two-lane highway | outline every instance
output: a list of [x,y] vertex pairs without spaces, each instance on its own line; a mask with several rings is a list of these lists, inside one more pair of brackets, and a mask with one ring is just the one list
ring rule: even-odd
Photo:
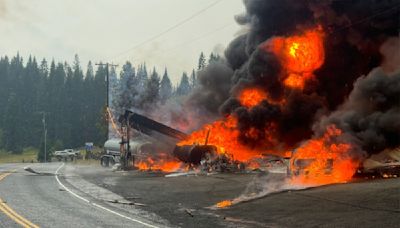
[[29,167],[43,174],[30,173],[24,170],[24,164],[14,164],[0,165],[0,226],[4,227],[108,227],[160,227],[153,222],[132,216],[126,211],[119,210],[93,198],[75,189],[62,179],[62,175],[59,176],[53,175],[57,172],[62,173],[63,167],[62,163],[51,163],[47,164],[33,164]]

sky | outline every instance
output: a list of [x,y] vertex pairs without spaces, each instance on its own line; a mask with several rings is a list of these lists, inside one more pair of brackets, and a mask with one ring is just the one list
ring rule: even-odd
[[[212,52],[222,53],[224,49],[238,34],[241,28],[235,23],[234,16],[244,12],[243,0],[0,0],[0,56],[14,56],[18,52],[26,59],[30,54],[40,59],[44,58],[51,60],[73,62],[75,53],[79,55],[82,64],[84,68],[89,60],[95,63],[102,61],[117,64],[122,68],[122,64],[128,60],[135,65],[145,62],[149,71],[154,65],[159,73],[163,73],[166,66],[170,76],[174,83],[178,81],[183,71],[191,72],[197,65],[199,54],[203,51],[207,56]],[[181,24],[170,31],[163,34],[167,29]]]

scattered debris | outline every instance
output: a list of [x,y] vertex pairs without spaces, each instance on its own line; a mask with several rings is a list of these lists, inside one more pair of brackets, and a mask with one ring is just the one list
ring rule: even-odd
[[122,170],[121,165],[120,163],[115,163],[117,164],[113,165],[112,169],[111,169],[113,172]]
[[118,200],[114,199],[116,200],[104,200],[107,202],[118,204],[128,205],[141,206],[147,206],[146,204],[138,203],[130,201],[122,201]]
[[24,167],[24,170],[31,173],[38,174],[42,174],[40,173],[39,173],[33,170],[32,168],[28,167]]
[[185,212],[192,217],[194,217],[193,212],[192,214],[192,210],[188,209],[185,209]]
[[364,161],[361,168],[357,171],[356,176],[360,176],[366,178],[366,179],[371,178],[373,179],[381,177],[382,178],[396,178],[400,176],[400,148],[392,150],[385,150],[378,154],[373,155],[369,158]]
[[173,173],[165,175],[165,177],[173,177],[188,176],[194,176],[198,174],[200,172],[196,171],[192,170],[192,171],[185,172],[181,172]]
[[241,171],[245,170],[245,164],[237,161],[232,158],[234,157],[227,155],[229,154],[215,154],[207,153],[201,161],[200,163],[202,171],[209,172],[207,173],[218,172],[230,172]]
[[134,196],[130,197],[125,197],[125,199],[130,200],[136,199],[140,199],[142,198],[137,196]]
[[25,171],[39,175],[48,176],[52,176],[56,175],[54,173],[42,172],[38,172],[29,167],[24,167],[24,169]]

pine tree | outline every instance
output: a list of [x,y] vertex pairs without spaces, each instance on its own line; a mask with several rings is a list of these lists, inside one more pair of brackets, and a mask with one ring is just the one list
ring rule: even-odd
[[99,68],[94,76],[93,66],[89,63],[85,78],[77,55],[71,67],[68,63],[55,63],[54,59],[49,65],[45,58],[38,64],[35,57],[30,55],[25,65],[22,58],[18,54],[10,60],[6,57],[0,57],[0,102],[1,106],[0,111],[0,150],[6,150],[14,152],[20,152],[26,147],[30,146],[41,148],[37,158],[43,159],[44,144],[42,116],[42,112],[46,112],[47,139],[49,152],[54,148],[60,149],[64,146],[73,147],[81,146],[86,141],[92,141],[99,145],[104,143],[105,137],[104,119],[102,110],[105,105],[105,71],[104,67]]
[[166,104],[165,103],[172,95],[172,84],[170,80],[167,72],[167,68],[165,68],[165,71],[161,81],[160,90],[160,99],[162,104]]
[[119,89],[117,95],[117,97],[114,103],[115,109],[117,113],[122,113],[125,111],[124,110],[133,108],[135,103],[134,101],[135,99],[138,95],[137,86],[138,88],[138,77],[135,76],[135,70],[132,66],[132,64],[128,61],[123,65],[122,70],[120,74],[120,82]]
[[214,63],[220,60],[220,56],[217,54],[211,53],[209,59],[208,64]]
[[147,82],[146,87],[143,98],[141,101],[142,103],[142,107],[149,106],[147,105],[153,104],[157,102],[159,98],[160,80],[160,79],[157,72],[156,71],[154,67],[153,70],[153,71],[148,81]]
[[197,85],[197,80],[196,75],[194,70],[193,68],[190,78],[190,85],[193,90]]
[[189,81],[189,79],[186,72],[184,72],[181,78],[180,83],[177,89],[177,95],[182,96],[189,94],[189,93],[191,89]]
[[147,68],[145,62],[144,64],[139,66],[139,69],[137,74],[138,80],[137,88],[136,88],[140,95],[144,93],[148,78]]
[[199,57],[198,64],[198,69],[197,69],[198,71],[203,70],[206,66],[206,60],[203,52],[202,51]]

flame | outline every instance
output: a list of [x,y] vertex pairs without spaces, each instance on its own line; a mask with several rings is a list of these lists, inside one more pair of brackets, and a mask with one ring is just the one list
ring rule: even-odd
[[146,158],[148,159],[140,160],[135,162],[135,166],[140,170],[146,171],[150,170],[154,170],[166,172],[174,172],[182,169],[182,163],[178,161],[174,160],[170,160],[159,158],[161,159],[154,159],[150,157]]
[[352,145],[348,143],[338,142],[338,137],[342,135],[342,131],[335,126],[332,125],[327,128],[325,133],[322,137],[310,140],[294,151],[290,164],[291,164],[291,171],[293,176],[292,181],[296,183],[318,185],[337,183],[343,183],[351,180],[358,166],[358,162],[351,158],[350,153],[352,149]]
[[[355,149],[351,144],[339,141],[343,132],[334,125],[328,127],[324,135],[318,138],[314,138],[308,141],[294,151],[289,151],[285,148],[281,151],[274,151],[273,146],[267,147],[248,147],[239,141],[239,136],[269,145],[278,145],[277,138],[278,123],[271,122],[266,124],[264,130],[254,127],[239,130],[237,126],[238,121],[235,116],[230,115],[225,119],[206,125],[201,129],[192,133],[187,140],[181,142],[177,145],[189,145],[203,142],[209,129],[211,133],[208,142],[218,148],[218,153],[225,153],[230,155],[236,160],[248,163],[248,167],[260,167],[254,162],[254,158],[261,158],[264,154],[269,153],[291,158],[290,162],[291,178],[292,183],[320,185],[325,184],[346,182],[350,180],[358,167],[358,162],[351,157],[351,151]],[[265,47],[277,55],[281,62],[284,70],[282,77],[283,83],[286,87],[293,89],[303,89],[309,79],[314,77],[313,72],[323,65],[324,60],[323,33],[321,28],[306,31],[301,35],[289,37],[277,37],[267,42]],[[238,96],[239,103],[248,108],[252,108],[264,100],[285,106],[285,97],[280,102],[269,99],[268,92],[260,88],[248,88],[241,91]],[[228,200],[218,203],[216,207],[223,207],[230,206],[232,202]]]
[[248,88],[241,91],[238,98],[241,104],[246,107],[250,108],[255,106],[262,102],[263,100],[267,99],[267,95],[263,90],[256,88]]
[[292,73],[284,80],[284,85],[291,88],[300,88],[300,89],[304,88],[305,84],[306,81],[312,77],[311,73],[310,75],[305,74],[301,75]]
[[265,100],[270,104],[277,105],[281,105],[285,104],[285,100],[275,100],[269,97],[269,96],[265,91],[260,88],[246,88],[239,92],[238,99],[241,104],[242,105],[248,108],[251,108],[258,105],[264,100]]
[[232,201],[230,200],[224,200],[222,201],[217,203],[216,206],[218,208],[223,208],[228,207],[232,205]]
[[237,128],[237,119],[233,116],[229,116],[225,119],[216,121],[214,123],[208,124],[204,126],[199,130],[194,132],[185,140],[178,143],[178,145],[188,145],[199,144],[203,143],[207,135],[207,133],[210,129],[210,132],[208,140],[208,144],[213,145],[217,147],[217,152],[221,154],[226,154],[231,155],[233,159],[240,161],[247,161],[255,157],[261,156],[260,151],[255,150],[251,149],[240,143],[238,139],[240,132]]
[[313,72],[323,65],[325,57],[323,40],[324,34],[321,27],[305,31],[302,35],[283,38],[285,37],[277,37],[269,41],[264,47],[267,51],[271,51],[278,56],[285,71],[283,78],[283,83],[286,87],[296,89],[303,89],[307,80],[313,77]]
[[111,122],[113,128],[119,136],[122,136],[122,134],[118,129],[116,124],[114,120],[114,118],[112,114],[111,110],[108,106],[106,109],[107,110],[108,118]]

